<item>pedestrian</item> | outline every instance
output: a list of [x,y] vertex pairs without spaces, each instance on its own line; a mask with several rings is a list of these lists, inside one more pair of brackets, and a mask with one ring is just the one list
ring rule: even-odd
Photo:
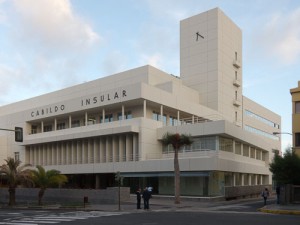
[[141,209],[141,190],[139,187],[137,191],[136,190],[137,202],[137,209]]
[[147,187],[146,187],[143,192],[142,196],[144,201],[144,209],[147,210],[149,209],[149,200],[151,196],[151,194],[148,189]]
[[277,204],[280,204],[280,188],[279,184],[276,188]]
[[264,205],[268,204],[267,203],[267,198],[269,197],[269,193],[268,188],[266,188],[262,191],[261,196],[263,197],[264,201]]

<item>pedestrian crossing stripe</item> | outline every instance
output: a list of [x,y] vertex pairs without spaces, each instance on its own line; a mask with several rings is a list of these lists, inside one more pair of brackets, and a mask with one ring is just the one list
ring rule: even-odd
[[49,215],[45,216],[41,216],[41,214],[38,215],[28,216],[23,215],[22,217],[19,216],[23,214],[18,214],[18,218],[13,218],[7,219],[7,222],[0,222],[0,225],[38,225],[57,224],[63,222],[69,222],[77,220],[82,220],[90,218],[100,217],[115,216],[126,214],[128,214],[128,212],[109,212],[89,211],[90,212],[84,211],[75,211],[77,212],[72,212],[57,214]]

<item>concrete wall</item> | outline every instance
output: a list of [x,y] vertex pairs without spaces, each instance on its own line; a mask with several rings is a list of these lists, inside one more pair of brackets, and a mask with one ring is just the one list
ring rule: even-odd
[[[95,204],[111,204],[118,203],[118,187],[112,187],[114,188],[100,189],[92,189],[94,190],[86,189],[53,189],[51,188],[47,189],[43,198],[43,203],[55,203],[59,204],[78,203],[83,203],[84,197],[88,197],[88,203]],[[29,203],[36,202],[37,204],[38,198],[38,194],[39,188],[16,188],[16,200],[17,204],[20,203]],[[4,204],[8,203],[9,195],[7,188],[0,188],[0,202]],[[130,198],[130,191],[129,187],[121,187],[121,201],[128,201]]]
[[259,196],[264,188],[268,188],[270,192],[272,190],[271,185],[259,185],[255,186],[241,186],[229,187],[225,187],[225,198],[228,199],[242,198],[246,197],[250,197]]

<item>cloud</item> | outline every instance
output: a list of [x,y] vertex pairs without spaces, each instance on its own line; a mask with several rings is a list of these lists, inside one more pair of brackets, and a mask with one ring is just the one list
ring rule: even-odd
[[87,60],[95,47],[101,41],[101,37],[94,31],[91,25],[75,13],[69,0],[22,0],[8,1],[0,0],[0,21],[3,16],[5,19],[2,24],[6,27],[0,43],[0,86],[2,95],[0,97],[0,104],[4,104],[35,96],[66,87],[80,82],[85,79],[80,73],[80,69],[88,62]]
[[270,21],[264,25],[260,31],[261,35],[258,35],[258,39],[255,40],[260,43],[260,47],[268,54],[274,56],[280,60],[282,64],[287,65],[293,64],[299,61],[300,53],[300,28],[299,24],[300,18],[300,8],[298,8],[293,11],[288,13],[285,12],[275,13],[270,17]]
[[100,39],[99,35],[93,31],[90,25],[74,13],[69,0],[15,0],[14,5],[17,12],[19,25],[15,31],[18,36],[24,41],[29,42],[34,45],[38,44],[40,48],[48,49],[47,51],[78,51],[78,50],[82,51],[91,46]]

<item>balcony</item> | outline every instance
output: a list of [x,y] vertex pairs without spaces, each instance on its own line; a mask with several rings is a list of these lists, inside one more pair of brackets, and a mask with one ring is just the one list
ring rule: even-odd
[[233,81],[233,85],[237,87],[240,87],[241,85],[241,81],[236,79]]
[[234,60],[233,62],[233,66],[237,68],[238,70],[241,66],[241,62],[238,60]]

